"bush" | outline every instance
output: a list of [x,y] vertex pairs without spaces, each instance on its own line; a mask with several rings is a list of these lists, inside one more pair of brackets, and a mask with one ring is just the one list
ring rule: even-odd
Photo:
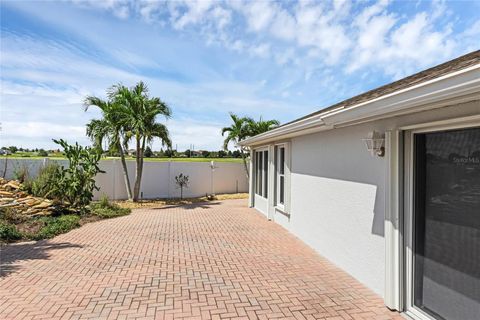
[[61,167],[56,163],[50,163],[40,168],[39,172],[36,178],[32,179],[27,179],[24,183],[24,188],[31,194],[38,197],[42,197],[52,199],[57,199],[62,198],[57,185],[60,178],[60,173]]
[[28,234],[29,238],[36,240],[51,238],[55,236],[69,231],[80,226],[79,222],[81,218],[77,215],[69,214],[71,215],[64,215],[56,217],[43,217],[38,219],[45,225],[37,232],[39,233],[29,235]]
[[122,208],[116,204],[109,201],[108,197],[104,194],[99,201],[95,203],[91,204],[91,213],[103,219],[117,217],[127,215],[132,211],[127,208]]
[[14,179],[19,181],[22,183],[23,183],[28,180],[29,175],[29,171],[27,166],[25,165],[23,165],[18,168],[15,168],[13,173],[13,177]]
[[7,207],[3,208],[0,208],[0,221],[2,220],[8,223],[17,224],[24,222],[29,218],[25,215],[19,214],[16,209]]
[[22,233],[18,232],[15,225],[8,223],[4,221],[0,221],[0,240],[7,241],[9,241],[18,240],[22,238]]
[[67,168],[62,167],[55,175],[54,189],[53,193],[62,201],[74,208],[81,210],[92,201],[94,190],[99,190],[95,183],[95,176],[99,173],[105,172],[98,167],[101,155],[96,149],[81,146],[77,143],[70,145],[65,141],[61,139],[59,140],[54,140],[54,142],[60,145],[64,148],[64,153],[70,163]]
[[147,146],[144,152],[144,156],[148,158],[152,157],[153,153],[150,147],[148,146]]

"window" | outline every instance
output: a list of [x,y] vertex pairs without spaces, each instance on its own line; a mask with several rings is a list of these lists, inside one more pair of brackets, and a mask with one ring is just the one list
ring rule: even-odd
[[260,196],[267,198],[268,194],[268,150],[262,151],[256,151],[255,154],[255,193]]
[[285,203],[285,145],[280,145],[275,147],[275,164],[276,172],[275,176],[276,194],[276,205],[283,208]]
[[422,132],[413,134],[413,191],[412,242],[413,246],[411,270],[412,278],[413,308],[420,310],[436,319],[478,319],[480,307],[480,251],[478,250],[480,242],[480,199],[479,195],[480,185],[480,128],[467,128],[444,131]]

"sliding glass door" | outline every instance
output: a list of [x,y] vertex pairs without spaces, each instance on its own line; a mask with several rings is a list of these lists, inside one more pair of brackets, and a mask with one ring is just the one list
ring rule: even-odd
[[411,142],[413,146],[411,191],[412,195],[410,225],[407,229],[410,234],[410,242],[409,275],[409,307],[415,310],[418,317],[428,319],[463,320],[480,320],[480,128],[466,128],[446,131],[413,133]]

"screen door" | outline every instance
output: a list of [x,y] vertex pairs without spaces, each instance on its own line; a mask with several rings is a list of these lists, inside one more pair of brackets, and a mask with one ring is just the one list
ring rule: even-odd
[[430,318],[452,320],[480,320],[480,128],[465,129],[414,134],[414,178],[413,193],[414,197],[413,228],[413,305]]

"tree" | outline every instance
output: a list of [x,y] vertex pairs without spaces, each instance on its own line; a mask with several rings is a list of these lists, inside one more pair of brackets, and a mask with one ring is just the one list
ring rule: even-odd
[[202,157],[207,158],[209,157],[210,153],[209,151],[204,151],[206,150],[202,151]]
[[131,201],[133,197],[131,187],[125,156],[125,150],[128,150],[128,141],[130,134],[123,124],[122,115],[125,113],[124,106],[112,102],[113,95],[109,94],[110,98],[108,101],[102,99],[94,96],[87,96],[84,101],[85,111],[91,106],[97,106],[101,111],[102,115],[102,119],[95,119],[90,121],[87,125],[86,134],[92,141],[96,149],[101,150],[103,141],[107,141],[110,152],[115,151],[119,153],[123,170],[123,174],[128,198]]
[[15,146],[12,146],[8,147],[8,150],[13,154],[17,152],[18,150],[19,149]]
[[227,156],[227,152],[226,152],[223,150],[219,150],[217,154],[218,156],[218,158],[223,158]]
[[175,154],[174,150],[173,150],[170,148],[169,148],[165,150],[164,153],[165,157],[172,158]]
[[144,156],[148,158],[152,157],[153,153],[150,147],[148,145],[145,150]]
[[278,120],[263,120],[261,116],[258,122],[251,119],[248,120],[248,135],[250,136],[254,136],[268,131],[276,127],[280,124]]
[[43,157],[47,157],[48,155],[47,151],[46,151],[43,149],[39,149],[38,153],[36,154],[39,156]]
[[175,177],[175,182],[177,186],[177,188],[179,188],[181,192],[181,197],[179,198],[183,199],[183,190],[184,188],[188,188],[189,180],[189,176],[185,175],[182,174],[184,173],[180,173],[179,175]]
[[191,156],[191,150],[190,149],[186,149],[184,153],[187,158],[190,158]]
[[136,171],[133,195],[133,201],[137,201],[139,197],[143,168],[145,147],[147,143],[150,144],[155,138],[159,138],[162,144],[171,147],[171,142],[168,130],[164,124],[156,122],[158,116],[163,116],[167,119],[171,117],[171,108],[159,98],[155,97],[151,98],[147,87],[141,80],[134,87],[130,88],[120,85],[113,86],[110,95],[115,105],[122,105],[122,110],[121,123],[123,127],[129,134],[129,138],[134,139],[136,154]]
[[280,121],[274,120],[268,120],[264,121],[261,116],[258,122],[253,119],[248,117],[239,117],[232,113],[229,113],[233,123],[230,127],[224,127],[222,130],[222,137],[225,133],[229,133],[228,134],[224,141],[224,150],[228,150],[228,146],[230,142],[233,142],[239,153],[243,161],[247,177],[249,177],[249,172],[246,159],[247,158],[248,148],[240,146],[238,143],[245,139],[268,131],[278,126]]
[[100,190],[96,185],[95,176],[99,173],[105,173],[99,167],[99,163],[101,155],[97,150],[90,148],[81,146],[77,143],[70,145],[65,141],[61,139],[59,140],[52,140],[57,144],[61,145],[64,149],[64,154],[68,160],[69,164],[66,168],[58,166],[55,175],[55,188],[51,190],[59,197],[61,201],[68,203],[72,207],[81,211],[85,210],[85,206],[91,202],[94,190]]
[[230,112],[230,117],[233,123],[228,127],[224,127],[221,132],[223,137],[227,133],[223,146],[224,150],[228,150],[228,145],[233,142],[234,147],[238,149],[242,158],[247,178],[249,177],[249,172],[247,164],[245,152],[246,150],[245,148],[240,146],[238,143],[243,140],[249,136],[249,123],[255,120],[245,117],[240,117]]

